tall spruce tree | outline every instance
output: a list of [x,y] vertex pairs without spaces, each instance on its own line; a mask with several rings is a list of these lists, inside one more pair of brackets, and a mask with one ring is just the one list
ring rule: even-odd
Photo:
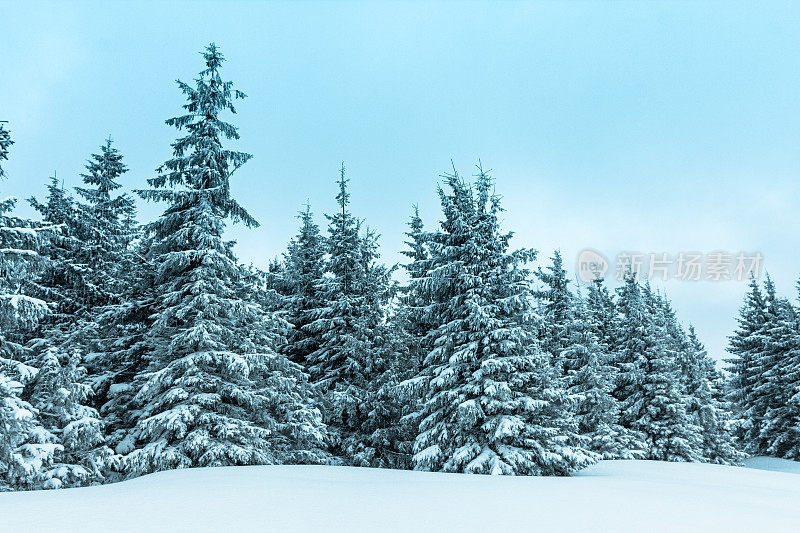
[[223,140],[240,138],[236,128],[222,119],[223,112],[235,112],[233,100],[246,96],[220,77],[223,56],[213,43],[203,53],[206,66],[193,85],[177,82],[187,99],[186,114],[166,121],[187,134],[173,143],[173,157],[158,168],[158,175],[148,181],[152,188],[138,192],[145,199],[169,203],[162,217],[146,227],[152,240],[146,253],[154,266],[152,298],[148,312],[150,322],[138,342],[148,366],[135,380],[135,425],[126,444],[133,448],[124,458],[128,474],[133,475],[179,467],[314,462],[325,460],[321,448],[326,431],[302,369],[274,351],[287,325],[258,306],[250,274],[234,259],[232,242],[222,241],[225,218],[243,222],[248,228],[258,224],[230,194],[230,175],[250,159],[251,155],[223,148]]
[[103,287],[105,292],[101,304],[118,301],[122,286],[124,276],[119,267],[125,264],[125,255],[128,250],[128,246],[136,237],[136,210],[134,200],[126,193],[113,195],[121,186],[119,178],[128,171],[121,154],[113,145],[110,136],[102,146],[99,153],[92,154],[86,165],[86,173],[80,174],[86,187],[76,187],[76,191],[89,204],[80,206],[86,235],[83,239],[84,251],[89,257],[87,261],[91,269],[94,284]]
[[777,407],[777,400],[780,394],[778,381],[774,379],[777,368],[787,348],[782,342],[786,323],[792,323],[794,311],[787,299],[778,297],[775,284],[767,274],[764,284],[765,310],[765,321],[757,337],[760,342],[759,348],[752,358],[751,363],[753,380],[748,401],[750,407],[749,414],[753,424],[753,430],[748,439],[756,453],[768,455],[771,441],[769,433],[771,411]]
[[500,201],[492,192],[492,178],[479,165],[476,186],[465,183],[456,172],[444,176],[449,191],[439,189],[444,217],[439,230],[426,235],[431,257],[425,277],[411,281],[413,288],[429,301],[428,316],[437,317],[437,324],[426,337],[427,355],[425,360],[426,394],[424,403],[415,417],[420,424],[415,446],[414,467],[421,470],[498,474],[567,474],[592,462],[595,456],[582,448],[566,406],[566,396],[528,326],[527,320],[531,314],[529,273],[523,266],[535,257],[535,252],[526,249],[509,251],[510,233],[502,233],[499,226]]
[[429,264],[429,253],[426,241],[427,237],[418,207],[415,203],[408,225],[406,248],[399,253],[408,258],[408,262],[402,265],[408,277],[408,282],[399,289],[399,299],[390,320],[404,347],[405,362],[398,358],[392,375],[394,387],[389,391],[397,408],[395,414],[400,418],[394,426],[396,430],[395,439],[400,445],[403,455],[402,468],[412,468],[413,446],[417,433],[413,414],[419,410],[424,390],[425,379],[420,375],[425,354],[425,337],[436,324],[436,319],[428,315],[429,303],[425,295],[421,294],[416,283],[427,275]]
[[88,304],[88,316],[78,327],[71,344],[80,346],[87,355],[84,359],[92,382],[91,403],[99,409],[105,409],[107,426],[112,433],[111,442],[116,442],[113,434],[120,429],[115,410],[108,407],[111,392],[119,393],[119,386],[126,387],[135,373],[129,362],[116,357],[125,343],[120,337],[117,330],[122,323],[118,314],[135,306],[135,293],[133,287],[144,274],[140,255],[134,245],[138,237],[135,201],[126,193],[119,193],[121,177],[129,171],[110,136],[100,147],[100,151],[91,155],[81,176],[84,186],[74,188],[84,202],[76,201],[78,214],[81,223],[80,236],[81,245],[78,254],[82,259],[87,281],[93,289]]

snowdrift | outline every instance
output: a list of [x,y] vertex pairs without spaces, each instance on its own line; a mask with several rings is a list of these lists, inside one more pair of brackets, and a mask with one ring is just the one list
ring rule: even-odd
[[800,476],[795,462],[756,458],[749,461],[756,467],[767,469],[643,461],[604,461],[568,478],[523,478],[476,476],[337,467],[292,466],[191,469],[159,473],[113,485],[67,490],[0,494],[0,530],[4,532],[51,531],[293,531],[431,531],[435,532],[464,531],[614,531],[800,531]]

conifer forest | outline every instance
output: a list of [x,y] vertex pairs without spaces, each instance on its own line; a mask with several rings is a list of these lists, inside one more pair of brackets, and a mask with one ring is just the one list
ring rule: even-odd
[[[780,296],[769,276],[751,280],[729,339],[727,361],[716,362],[666,294],[628,272],[614,289],[601,278],[578,284],[559,253],[518,247],[503,222],[503,178],[476,159],[474,169],[448,169],[425,195],[435,195],[442,209],[436,214],[409,209],[402,265],[382,263],[380,237],[350,205],[357,194],[344,163],[330,162],[337,209],[317,214],[312,205],[298,206],[296,234],[269,264],[245,266],[225,231],[232,223],[267,232],[270,220],[256,220],[246,209],[252,199],[234,198],[230,183],[253,156],[231,148],[239,138],[236,111],[247,113],[245,95],[227,76],[222,48],[210,43],[196,60],[196,79],[176,83],[186,103],[165,121],[175,131],[170,156],[143,183],[130,179],[123,146],[99,132],[96,153],[74,155],[86,161],[81,186],[70,189],[52,177],[43,196],[37,180],[0,170],[3,181],[28,179],[33,196],[0,201],[0,491],[17,491],[107,484],[164,470],[237,465],[335,465],[472,474],[566,476],[604,459],[631,459],[735,465],[753,454],[800,461],[800,311],[796,302]],[[15,156],[14,122],[0,122],[0,166]],[[164,213],[152,220],[140,220],[136,210],[139,202],[155,202]],[[36,210],[33,219],[16,214],[23,202]]]

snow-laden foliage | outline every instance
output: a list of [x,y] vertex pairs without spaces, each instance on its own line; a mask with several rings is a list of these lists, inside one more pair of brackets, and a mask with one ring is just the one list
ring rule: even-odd
[[412,288],[430,302],[425,310],[425,317],[438,325],[426,335],[425,344],[428,352],[423,365],[426,382],[425,400],[415,418],[419,424],[414,460],[415,468],[423,470],[495,474],[536,474],[563,475],[593,462],[595,455],[584,449],[567,408],[567,397],[526,322],[531,309],[529,275],[524,265],[535,257],[531,250],[508,251],[511,233],[501,233],[499,225],[500,199],[491,193],[491,177],[479,167],[477,181],[473,187],[455,173],[445,176],[447,189],[439,188],[444,217],[439,230],[426,235],[430,255],[424,277],[412,280]]
[[22,398],[25,381],[36,375],[36,369],[15,363],[6,359],[0,359],[0,485],[0,491],[42,488],[53,468],[55,454],[62,449],[54,435],[42,427],[37,417],[39,413],[33,406]]
[[320,232],[320,228],[314,221],[310,205],[298,214],[301,224],[298,234],[291,240],[281,262],[273,265],[268,274],[268,286],[277,291],[281,298],[280,308],[285,311],[287,319],[292,326],[287,343],[283,350],[291,360],[301,364],[307,364],[307,357],[319,347],[319,336],[307,331],[306,326],[313,321],[312,311],[322,306],[321,293],[321,283],[325,267],[324,258],[326,251],[325,239]]
[[694,327],[690,325],[688,334],[682,342],[681,371],[681,381],[687,395],[687,411],[693,419],[694,424],[701,428],[702,447],[701,451],[702,461],[720,464],[733,464],[743,459],[744,455],[737,449],[731,429],[731,405],[725,400],[724,379],[707,353],[704,347],[697,337]]
[[317,281],[318,306],[309,312],[310,322],[303,326],[304,333],[316,339],[317,348],[306,356],[312,382],[324,398],[327,424],[332,428],[332,450],[346,462],[358,465],[371,465],[381,461],[369,441],[377,423],[374,403],[380,388],[379,381],[398,355],[393,331],[386,319],[389,301],[394,292],[390,269],[379,263],[377,236],[367,228],[362,230],[362,224],[349,210],[350,194],[343,164],[338,181],[339,192],[336,197],[339,209],[335,214],[326,216],[329,220],[324,273]]
[[38,252],[43,242],[55,231],[48,226],[8,215],[8,211],[14,204],[13,199],[0,204],[0,490],[42,488],[52,470],[55,454],[62,449],[57,438],[40,423],[38,410],[25,399],[25,387],[38,376],[39,370],[29,364],[31,351],[26,344],[31,334],[50,311],[46,302],[26,294],[31,286],[30,280],[37,275],[44,261]]
[[740,444],[748,453],[796,459],[800,458],[800,354],[800,312],[788,300],[778,297],[774,283],[767,277],[763,292],[756,281],[752,279],[738,318],[739,327],[730,339],[729,351],[733,356],[730,369],[729,398],[736,409],[735,422],[736,434]]
[[686,396],[680,385],[676,346],[667,336],[667,320],[661,310],[659,301],[648,287],[640,287],[632,273],[627,273],[623,287],[619,287],[619,299],[617,307],[620,313],[618,333],[619,339],[616,364],[618,369],[617,384],[615,395],[620,404],[620,423],[626,428],[642,434],[647,448],[647,458],[659,460],[680,461],[693,461],[701,459],[700,442],[700,427],[694,424],[686,409]]
[[[609,347],[599,340],[601,330],[586,309],[584,301],[578,296],[569,311],[564,329],[564,342],[566,346],[559,357],[566,371],[566,386],[573,403],[573,409],[579,432],[589,439],[588,448],[606,459],[635,459],[644,457],[646,448],[641,434],[623,427],[619,424],[620,406],[612,394],[615,372]],[[600,284],[593,286],[592,291],[600,290]]]
[[534,274],[543,285],[541,289],[534,292],[540,306],[539,313],[543,318],[539,334],[542,348],[550,357],[553,365],[559,373],[564,372],[562,354],[567,346],[567,329],[574,297],[568,288],[568,280],[560,252],[556,250],[547,269],[540,268]]
[[146,254],[155,271],[147,295],[147,326],[135,344],[147,366],[134,379],[133,417],[135,425],[116,449],[124,454],[126,472],[130,475],[181,467],[324,461],[324,454],[320,449],[326,431],[303,370],[274,351],[287,325],[258,306],[250,273],[235,260],[232,243],[223,241],[224,221],[227,217],[251,227],[258,224],[230,195],[230,175],[252,156],[224,148],[223,140],[240,138],[236,128],[222,119],[223,111],[235,112],[233,100],[245,96],[219,75],[223,57],[213,43],[202,53],[207,65],[193,85],[177,82],[187,98],[186,114],[166,121],[187,134],[173,143],[173,157],[162,165],[157,176],[148,180],[152,188],[138,192],[144,199],[167,202],[165,213],[146,228],[149,239]]
[[[81,486],[171,468],[226,465],[334,462],[353,465],[491,474],[565,475],[600,458],[737,463],[745,451],[800,460],[800,312],[794,303],[779,296],[772,280],[751,281],[730,346],[730,367],[718,370],[691,326],[683,327],[667,298],[629,274],[614,294],[598,279],[585,288],[572,286],[560,252],[531,273],[532,249],[513,250],[500,225],[500,202],[489,174],[479,167],[474,184],[448,174],[438,192],[444,216],[436,228],[425,228],[416,205],[406,231],[404,276],[379,262],[378,235],[351,212],[348,182],[342,165],[335,212],[327,216],[327,232],[321,230],[308,206],[299,213],[300,227],[284,254],[265,271],[240,265],[223,233],[228,219],[255,228],[259,223],[232,197],[230,178],[252,156],[232,149],[240,134],[225,118],[244,95],[221,77],[222,55],[213,43],[203,53],[205,68],[192,83],[177,82],[187,101],[182,115],[166,121],[183,135],[172,143],[173,154],[138,195],[167,205],[161,217],[140,228],[133,198],[122,190],[128,168],[110,138],[87,160],[75,197],[53,176],[43,200],[29,199],[41,221],[12,216],[15,199],[0,200],[0,490]],[[0,165],[6,161],[12,140],[0,122]]]
[[26,395],[31,405],[36,408],[41,423],[55,437],[55,441],[59,446],[53,457],[51,468],[45,473],[44,488],[55,488],[85,485],[102,481],[107,470],[115,465],[117,458],[105,444],[104,424],[96,410],[85,404],[93,391],[85,382],[86,369],[81,366],[80,355],[77,351],[70,354],[61,353],[52,347],[44,352],[33,362],[39,372],[26,388]]

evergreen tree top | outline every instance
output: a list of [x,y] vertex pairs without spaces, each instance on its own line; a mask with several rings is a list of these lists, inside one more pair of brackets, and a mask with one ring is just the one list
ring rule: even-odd
[[[297,235],[289,242],[287,252],[283,254],[287,277],[293,278],[297,284],[302,277],[302,285],[304,290],[310,290],[322,274],[322,260],[325,252],[323,239],[319,227],[314,221],[310,205],[306,202],[306,208],[298,213],[296,217],[302,222]],[[295,290],[301,289],[298,285]]]
[[563,266],[563,260],[560,251],[556,249],[551,259],[551,265],[547,267],[547,271],[543,271],[540,267],[536,273],[537,278],[547,285],[547,290],[539,291],[536,295],[542,298],[546,301],[546,311],[556,323],[563,324],[569,313],[572,297],[568,287],[569,281],[567,277],[566,271]]
[[128,171],[127,167],[122,161],[123,157],[113,145],[113,141],[110,136],[102,146],[99,154],[92,154],[85,166],[87,172],[80,175],[87,185],[97,186],[94,190],[76,187],[77,192],[94,206],[111,200],[110,193],[122,185],[116,181],[120,176]]
[[74,201],[70,195],[65,191],[64,184],[55,175],[50,178],[50,183],[47,187],[48,194],[46,204],[41,204],[34,196],[28,200],[32,207],[41,213],[45,221],[54,224],[65,224],[73,221]]
[[329,256],[328,269],[334,276],[336,285],[347,295],[354,291],[359,279],[363,276],[364,266],[362,254],[368,239],[361,239],[361,223],[347,208],[350,196],[347,187],[349,180],[345,175],[344,162],[341,167],[338,180],[339,191],[336,198],[341,211],[333,215],[325,215],[329,222],[327,243]]
[[347,189],[347,185],[350,181],[345,175],[345,165],[343,161],[340,170],[340,174],[337,183],[339,187],[339,192],[336,197],[337,202],[341,209],[343,216],[350,201],[350,195]]
[[[172,213],[195,207],[212,210],[216,216],[242,222],[249,227],[258,227],[258,222],[231,197],[229,179],[235,171],[252,158],[251,154],[225,149],[222,145],[222,139],[239,140],[238,128],[220,118],[220,114],[225,111],[236,113],[233,100],[247,97],[244,93],[233,88],[233,82],[221,80],[220,68],[224,58],[217,47],[212,42],[202,54],[207,65],[195,80],[194,86],[178,80],[177,84],[189,100],[183,106],[187,114],[166,120],[166,124],[187,131],[187,135],[172,143],[173,157],[158,168],[158,175],[148,180],[153,189],[137,191],[144,199],[171,202],[172,208],[164,215],[168,218]],[[160,228],[168,232],[172,226],[168,220]],[[176,190],[175,186],[184,187]]]
[[424,273],[424,268],[421,263],[429,257],[426,248],[426,238],[424,232],[424,225],[419,213],[418,205],[414,203],[412,215],[407,223],[410,229],[404,234],[410,239],[404,242],[409,248],[400,252],[400,253],[411,259],[411,263],[404,266],[411,277],[419,277]]
[[744,298],[744,302],[740,310],[737,319],[739,326],[737,331],[734,335],[730,337],[731,345],[731,350],[736,351],[735,345],[760,327],[764,323],[767,306],[767,302],[756,279],[751,276],[749,285],[749,289]]

